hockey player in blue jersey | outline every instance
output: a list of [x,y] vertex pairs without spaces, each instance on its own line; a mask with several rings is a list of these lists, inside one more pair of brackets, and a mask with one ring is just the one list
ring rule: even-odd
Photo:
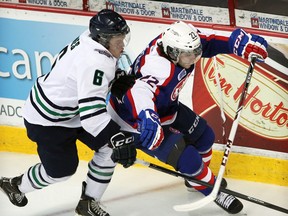
[[[164,32],[150,42],[146,49],[138,56],[132,65],[129,74],[136,77],[136,81],[133,87],[126,92],[125,87],[122,91],[112,87],[112,95],[109,102],[108,111],[114,120],[120,125],[122,130],[132,132],[138,141],[137,148],[167,164],[171,165],[178,171],[190,175],[199,180],[214,184],[215,177],[208,166],[212,156],[212,147],[215,136],[212,129],[203,118],[178,100],[178,95],[188,78],[193,73],[195,63],[202,57],[210,57],[220,54],[235,54],[244,58],[249,59],[255,53],[262,62],[267,56],[266,48],[268,44],[263,37],[247,33],[241,29],[234,30],[229,37],[215,34],[203,33],[191,25],[178,21],[169,26]],[[215,202],[228,213],[235,214],[241,211],[243,207],[242,203],[232,195],[220,192]],[[193,187],[205,195],[209,194],[212,189],[187,181],[185,185],[189,188]]]

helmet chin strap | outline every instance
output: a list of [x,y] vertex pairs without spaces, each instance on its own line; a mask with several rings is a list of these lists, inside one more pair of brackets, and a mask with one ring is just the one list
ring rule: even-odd
[[178,55],[176,60],[174,60],[171,58],[170,58],[172,62],[176,65],[178,64],[179,60],[179,58],[180,54]]

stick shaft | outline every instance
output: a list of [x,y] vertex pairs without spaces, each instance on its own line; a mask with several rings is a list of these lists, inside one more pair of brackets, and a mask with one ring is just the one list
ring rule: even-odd
[[219,97],[219,101],[220,112],[222,120],[222,142],[225,143],[227,142],[226,133],[225,125],[226,123],[226,118],[224,110],[224,104],[222,88],[220,82],[220,75],[217,64],[216,56],[214,56],[213,59],[215,74],[215,75],[217,86]]
[[[198,180],[192,177],[163,167],[137,159],[136,163],[141,164],[148,167],[161,172],[177,177],[181,177],[185,179],[204,186],[208,187],[213,188],[213,185],[209,184],[209,183]],[[288,209],[285,209],[281,207],[264,201],[256,198],[239,193],[238,192],[227,189],[220,187],[220,189],[219,190],[226,193],[237,197],[248,201],[256,204],[264,206],[271,209],[286,213],[288,213]]]
[[240,118],[242,110],[244,106],[244,102],[248,91],[248,88],[250,84],[253,72],[257,58],[256,56],[253,56],[251,60],[245,80],[242,92],[240,98],[239,102],[234,119],[232,125],[228,139],[226,145],[220,168],[217,175],[217,178],[214,185],[211,195],[212,196],[216,197],[219,191],[221,182],[225,172],[226,166],[231,150],[232,145],[234,141]]

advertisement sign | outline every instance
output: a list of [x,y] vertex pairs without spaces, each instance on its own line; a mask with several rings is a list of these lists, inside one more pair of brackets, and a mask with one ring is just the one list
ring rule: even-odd
[[44,6],[53,7],[63,8],[76,9],[82,9],[83,5],[83,4],[82,0],[78,1],[80,0],[1,0],[2,2],[15,3],[20,3],[26,5]]
[[43,22],[10,19],[6,18],[0,18],[1,32],[6,32],[6,34],[0,34],[0,109],[0,125],[7,125],[22,126],[23,122],[20,108],[28,96],[29,92],[37,77],[50,71],[50,68],[53,63],[55,57],[60,50],[74,39],[88,27],[81,26]]
[[[1,32],[5,32],[5,34],[0,34],[0,125],[24,126],[21,112],[21,108],[28,96],[32,86],[38,77],[49,72],[56,56],[60,50],[77,37],[88,28],[89,21],[90,17],[86,17],[55,14],[47,17],[45,13],[33,12],[28,12],[17,10],[10,10],[7,14],[5,10],[0,8],[0,20]],[[140,36],[134,35],[129,44],[135,52],[139,53],[146,45],[150,38],[148,35],[145,41],[143,36],[141,42],[137,40]],[[124,69],[130,68],[131,60],[135,58],[135,55],[128,46],[119,63],[119,66]],[[138,25],[138,28],[133,27],[133,33],[139,31],[143,27]],[[155,29],[158,35],[159,26]],[[18,20],[19,16],[23,19]]]
[[123,14],[139,16],[144,16],[152,18],[165,18],[177,20],[185,20],[189,21],[213,24],[218,24],[229,25],[228,8],[212,7],[202,6],[190,4],[181,4],[166,2],[149,1],[137,0],[124,0],[126,1],[118,0],[104,0],[100,1],[96,0],[89,0],[89,6],[90,10],[94,11],[98,11],[104,8],[111,9],[119,13]]
[[[69,15],[60,14],[48,16],[44,13],[22,11],[11,10],[4,14],[0,7],[0,21],[1,31],[6,33],[0,35],[0,125],[24,126],[21,114],[21,108],[28,95],[31,88],[37,77],[48,72],[57,53],[86,29],[90,17],[85,17],[81,25],[72,25],[82,17],[69,17],[70,22],[64,22]],[[235,145],[250,147],[288,153],[287,143],[288,131],[288,78],[287,39],[266,37],[270,45],[268,50],[269,56],[265,64],[257,64],[249,89],[248,96],[242,115],[235,140]],[[193,109],[207,120],[216,132],[216,142],[223,143],[222,130],[222,121],[218,105],[223,101],[227,120],[225,124],[226,135],[228,135],[234,117],[241,92],[241,86],[245,78],[249,62],[233,55],[216,55],[217,71],[214,67],[213,59],[202,59],[196,68],[194,77],[193,90],[182,89],[181,93],[193,100]],[[137,22],[129,20],[128,23],[131,28],[132,38],[122,63],[126,67],[134,60],[135,56],[143,50],[150,40],[160,33],[167,25],[156,23]],[[215,77],[219,73],[223,98],[219,99]],[[144,36],[143,29],[149,29]],[[190,86],[193,84],[187,81],[186,86]],[[49,20],[59,20],[53,23]],[[20,13],[21,20],[18,18]]]
[[237,18],[236,21],[236,25],[238,26],[252,28],[269,31],[276,32],[284,33],[288,34],[288,18],[287,16],[283,16],[270,14],[255,12],[240,10],[235,10],[235,14]]
[[[288,144],[288,93],[287,95],[288,87],[287,76],[264,63],[256,63],[252,78],[241,115],[238,128],[234,142],[237,146],[254,147],[269,150],[274,150],[288,153],[287,142]],[[195,76],[193,94],[193,105],[194,110],[206,119],[213,128],[216,133],[216,139],[218,143],[223,143],[223,138],[222,133],[224,129],[220,126],[224,123],[224,127],[227,138],[237,109],[240,97],[242,93],[243,85],[249,65],[248,61],[235,56],[225,55],[217,55],[216,60],[216,68],[213,59],[203,58],[198,65],[195,72]],[[226,117],[226,123],[221,119],[219,107],[223,100],[223,107]],[[218,76],[223,97],[219,97],[216,76]]]
[[[99,11],[105,8],[111,9],[121,14],[152,18],[160,18],[178,20],[183,20],[208,24],[212,24],[231,25],[230,18],[234,20],[234,16],[230,14],[227,7],[212,7],[201,5],[193,5],[193,1],[182,3],[172,3],[168,1],[155,1],[133,0],[91,0],[87,1],[77,0],[0,0],[0,2],[10,3],[24,5],[50,7],[91,11]],[[286,16],[276,15],[258,12],[234,9],[235,13],[236,26],[248,28],[253,28],[267,31],[284,33],[288,33],[288,17]]]

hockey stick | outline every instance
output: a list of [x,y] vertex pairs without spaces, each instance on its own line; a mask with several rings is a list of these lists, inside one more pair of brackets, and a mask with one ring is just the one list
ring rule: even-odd
[[[213,185],[209,184],[209,183],[198,180],[190,176],[165,168],[161,166],[156,165],[152,163],[147,162],[139,159],[138,158],[135,162],[135,163],[140,164],[158,171],[175,176],[176,177],[181,177],[192,182],[211,188],[213,188]],[[226,193],[237,197],[248,201],[253,203],[261,205],[271,209],[286,213],[288,213],[288,209],[285,209],[281,207],[275,205],[256,198],[239,193],[238,192],[227,189],[220,187],[219,191],[225,192]]]
[[220,110],[222,121],[222,139],[223,143],[225,143],[227,142],[226,135],[225,125],[226,121],[226,117],[224,111],[223,98],[223,94],[221,88],[220,81],[219,79],[220,75],[217,64],[216,56],[214,56],[213,59],[215,73],[215,77],[218,91],[220,101],[219,104]]
[[192,203],[174,206],[174,210],[179,211],[192,211],[200,208],[208,204],[216,199],[220,188],[220,186],[225,170],[228,159],[229,154],[232,146],[238,125],[241,113],[244,106],[244,103],[249,85],[252,77],[252,75],[257,58],[256,56],[252,56],[252,58],[248,70],[244,84],[242,92],[236,112],[235,117],[233,121],[231,129],[226,145],[222,161],[212,192],[209,195],[204,198]]

